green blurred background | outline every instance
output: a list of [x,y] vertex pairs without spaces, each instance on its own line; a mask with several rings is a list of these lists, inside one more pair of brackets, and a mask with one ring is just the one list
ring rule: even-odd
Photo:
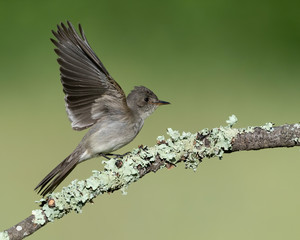
[[[0,1],[0,96],[1,118],[0,184],[1,188],[0,225],[2,231],[30,215],[31,210],[39,207],[33,202],[40,198],[32,189],[55,166],[69,154],[85,133],[72,131],[65,112],[62,89],[59,79],[59,70],[52,44],[49,40],[51,32],[60,21],[71,20],[74,25],[82,24],[91,45],[108,70],[128,94],[134,85],[145,85],[154,91],[163,100],[170,101],[172,105],[161,107],[147,120],[143,129],[134,141],[119,152],[129,151],[140,144],[154,145],[157,135],[164,135],[168,127],[182,131],[194,131],[224,125],[228,116],[234,113],[239,119],[237,126],[260,125],[270,121],[279,124],[300,122],[299,102],[300,82],[300,14],[298,1],[240,1],[236,0],[190,1],[29,1]],[[236,153],[225,156],[223,160],[205,159],[196,172],[184,169],[183,164],[172,170],[163,170],[147,176],[129,187],[127,197],[118,192],[97,198],[94,205],[88,204],[80,215],[73,213],[36,232],[31,239],[165,239],[281,239],[300,239],[299,221],[300,205],[299,148],[290,148]],[[94,159],[78,166],[61,186],[76,178],[81,179],[87,178],[93,169],[102,169],[101,159]]]

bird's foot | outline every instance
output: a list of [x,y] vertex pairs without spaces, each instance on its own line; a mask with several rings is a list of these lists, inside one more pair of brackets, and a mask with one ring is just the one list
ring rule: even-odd
[[111,159],[111,158],[107,156],[111,156],[117,158],[121,158],[129,154],[131,152],[127,152],[123,154],[119,154],[105,153],[106,154],[102,153],[98,155],[101,156],[109,160]]

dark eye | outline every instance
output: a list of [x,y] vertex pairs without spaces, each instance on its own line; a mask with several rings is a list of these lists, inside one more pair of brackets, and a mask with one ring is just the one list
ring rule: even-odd
[[147,97],[143,99],[145,100],[143,101],[148,102],[149,100],[149,98]]

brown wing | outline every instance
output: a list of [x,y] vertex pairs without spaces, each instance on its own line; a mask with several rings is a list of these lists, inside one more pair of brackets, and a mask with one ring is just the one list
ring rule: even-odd
[[[52,31],[57,40],[51,39],[57,48],[54,52],[59,56],[58,61],[60,65],[60,74],[64,92],[67,113],[73,129],[78,130],[82,130],[91,126],[100,118],[105,115],[122,113],[127,107],[126,97],[122,89],[114,79],[110,75],[90,46],[79,23],[79,28],[81,36],[79,36],[71,23],[67,21],[67,26],[62,23],[58,28],[57,32]],[[107,107],[108,101],[112,103]]]

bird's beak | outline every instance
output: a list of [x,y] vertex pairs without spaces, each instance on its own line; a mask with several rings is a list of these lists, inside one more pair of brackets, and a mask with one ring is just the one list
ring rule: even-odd
[[165,105],[170,104],[170,102],[162,101],[160,100],[156,102],[153,102],[153,104],[158,105]]

